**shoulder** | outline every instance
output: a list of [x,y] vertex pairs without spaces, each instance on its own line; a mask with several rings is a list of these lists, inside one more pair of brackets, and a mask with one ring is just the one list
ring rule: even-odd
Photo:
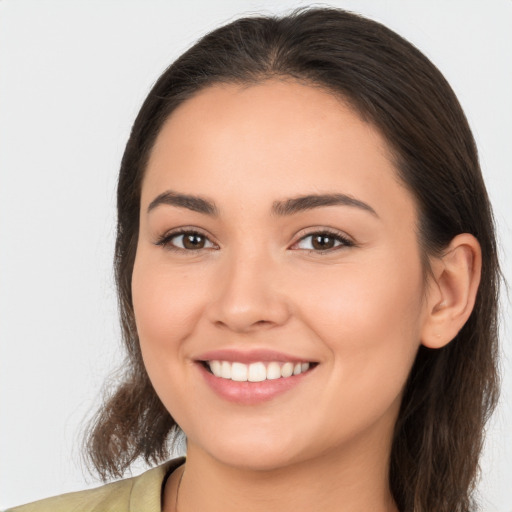
[[138,476],[107,484],[97,488],[65,494],[45,499],[10,509],[5,512],[138,512],[142,510],[146,512],[161,512],[161,503],[162,487],[167,475],[183,463],[185,459],[181,458],[167,462]]

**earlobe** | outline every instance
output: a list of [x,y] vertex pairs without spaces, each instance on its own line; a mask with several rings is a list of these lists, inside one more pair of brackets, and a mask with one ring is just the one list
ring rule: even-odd
[[448,344],[457,334],[470,316],[474,306],[480,281],[481,269],[481,251],[479,243],[473,235],[465,233],[456,236],[440,257],[436,258],[431,262],[432,270],[430,289],[428,294],[426,316],[422,331],[422,344],[429,348],[440,348]]

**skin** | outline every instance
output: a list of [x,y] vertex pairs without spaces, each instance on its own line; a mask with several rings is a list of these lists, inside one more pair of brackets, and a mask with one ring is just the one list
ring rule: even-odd
[[[442,312],[476,285],[454,288],[454,275],[476,276],[479,269],[473,242],[467,238],[451,250],[453,265],[433,262],[434,277],[424,282],[416,230],[418,218],[414,197],[398,179],[383,137],[344,103],[323,90],[288,80],[271,80],[252,86],[224,85],[209,87],[178,107],[161,130],[151,154],[142,188],[139,238],[132,282],[134,308],[143,357],[149,376],[161,400],[187,435],[187,461],[179,493],[179,512],[195,511],[396,511],[388,486],[388,464],[392,434],[405,382],[422,340],[441,347],[451,334],[442,329]],[[205,383],[195,361],[202,352],[223,348],[276,350],[319,363],[300,384],[269,401],[253,405],[235,404],[220,397]],[[306,194],[340,193],[366,203],[373,211],[352,205],[323,206],[284,216],[272,213],[272,203]],[[169,190],[207,198],[217,206],[217,217],[162,203],[148,211],[156,197]],[[162,236],[185,226],[206,236],[202,250],[180,248],[180,236],[157,246]],[[312,235],[328,229],[349,240],[348,244],[338,241],[328,252],[312,249]],[[163,509],[174,510],[179,470],[167,481]],[[471,311],[471,300],[467,300],[464,312]]]

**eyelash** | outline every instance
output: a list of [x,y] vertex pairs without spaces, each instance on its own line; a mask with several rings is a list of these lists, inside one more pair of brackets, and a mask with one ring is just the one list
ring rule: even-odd
[[183,228],[163,235],[158,239],[155,245],[164,247],[168,250],[178,252],[197,252],[205,249],[203,248],[192,250],[177,247],[171,244],[171,240],[177,237],[184,235],[192,235],[201,237],[209,241],[209,239],[206,235],[199,231],[192,229]]
[[317,236],[329,238],[334,240],[334,242],[339,244],[331,248],[322,250],[318,249],[301,249],[308,252],[308,253],[325,254],[346,248],[355,246],[355,243],[347,237],[339,232],[324,228],[318,231],[313,231],[306,234],[300,237],[298,241],[293,244],[294,247],[301,242],[309,238]]
[[[301,249],[310,253],[325,254],[345,248],[355,246],[354,242],[345,236],[338,232],[324,228],[318,231],[313,231],[303,235],[298,241],[294,243],[292,247],[311,237],[320,236],[334,239],[334,242],[339,244],[331,248],[327,249]],[[213,244],[209,238],[206,235],[199,231],[192,229],[183,228],[163,235],[158,239],[155,245],[164,247],[168,250],[175,252],[197,252],[210,249],[211,248],[187,249],[175,246],[170,242],[174,239],[180,236],[187,235],[192,235],[201,237]]]

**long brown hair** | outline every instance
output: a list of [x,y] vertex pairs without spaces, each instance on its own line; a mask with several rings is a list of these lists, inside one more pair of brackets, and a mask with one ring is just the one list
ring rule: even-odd
[[482,279],[472,315],[454,340],[441,350],[430,350],[421,346],[407,382],[393,440],[389,480],[394,498],[401,512],[458,512],[473,510],[471,493],[475,485],[484,426],[497,401],[497,313],[499,274],[493,217],[480,169],[474,139],[457,98],[440,72],[419,50],[383,25],[355,14],[332,8],[301,9],[285,17],[253,17],[240,19],[209,33],[187,51],[161,75],[146,99],[134,123],[122,161],[118,185],[118,218],[115,264],[122,328],[128,356],[124,377],[97,414],[88,439],[89,457],[102,478],[121,475],[139,457],[152,464],[165,459],[178,427],[153,390],[142,361],[132,307],[131,280],[138,235],[141,185],[149,153],[163,124],[177,106],[205,87],[218,83],[256,83],[275,76],[290,77],[318,86],[344,99],[381,132],[392,151],[398,175],[416,198],[419,212],[419,236],[426,268],[429,255],[439,254],[458,233],[471,233],[479,240],[483,256]]

